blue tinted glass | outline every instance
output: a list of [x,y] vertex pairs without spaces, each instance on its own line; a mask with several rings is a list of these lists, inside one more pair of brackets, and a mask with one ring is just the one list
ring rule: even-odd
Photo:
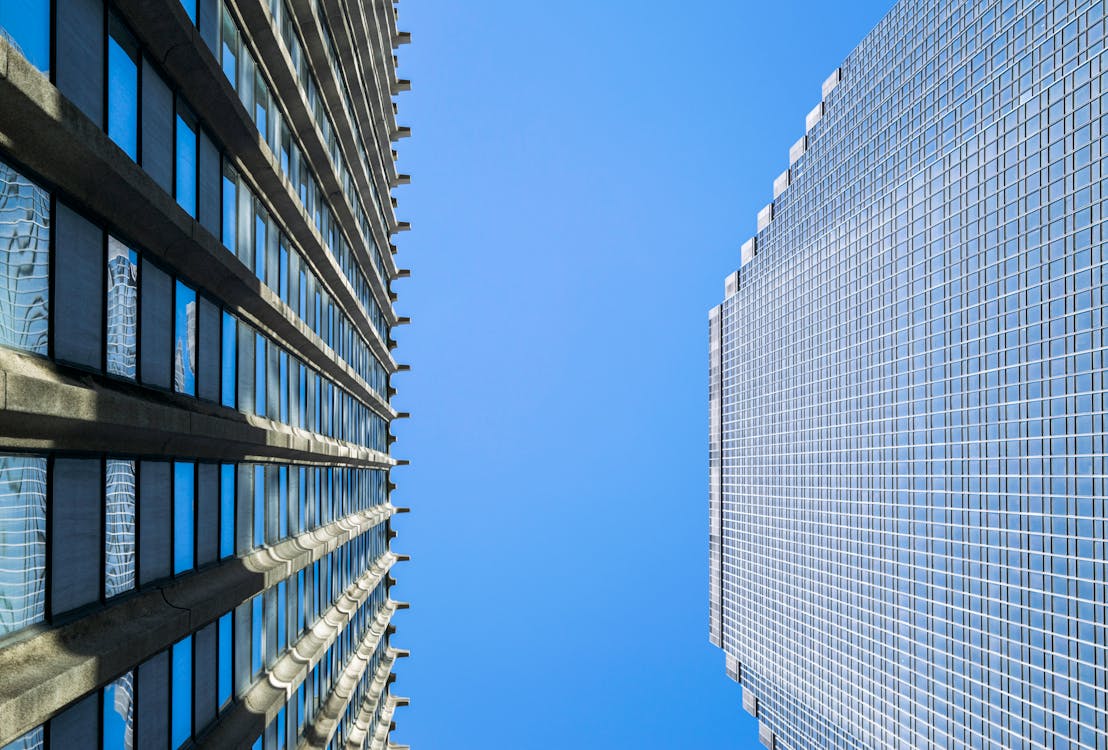
[[233,87],[237,85],[238,51],[239,40],[237,28],[226,9],[224,9],[222,16],[222,35],[221,63],[223,71]]
[[224,558],[232,556],[234,552],[235,506],[235,468],[233,464],[222,464],[221,469],[220,492],[220,556]]
[[286,352],[281,352],[279,356],[279,420],[284,423],[288,423],[289,419],[288,408],[288,379],[289,357]]
[[134,588],[135,580],[135,461],[107,459],[105,466],[105,597],[111,597]]
[[113,15],[111,19],[111,31],[108,42],[108,136],[133,159],[137,158],[138,82],[138,65],[139,55],[137,45],[129,33]]
[[171,746],[174,750],[188,741],[192,734],[192,642],[190,636],[172,646],[172,659],[171,730]]
[[254,236],[255,240],[254,267],[255,273],[258,278],[264,282],[266,275],[266,270],[265,255],[267,231],[267,223],[262,215],[255,214],[255,229]]
[[174,387],[177,392],[195,396],[196,382],[195,376],[197,351],[196,334],[197,295],[195,291],[180,281],[176,281],[175,312],[174,373]]
[[255,415],[266,417],[266,339],[260,334],[255,334]]
[[0,635],[12,632],[42,620],[44,615],[45,579],[45,551],[46,459],[28,456],[0,456]]
[[218,629],[218,648],[217,703],[219,707],[223,707],[231,698],[232,675],[233,674],[232,645],[233,632],[232,627],[232,614],[228,613],[219,618]]
[[130,750],[134,721],[134,702],[133,673],[127,673],[104,688],[103,705],[103,750]]
[[45,355],[48,349],[50,234],[50,197],[48,193],[0,160],[0,248],[4,248],[0,261],[0,344]]
[[107,278],[107,325],[106,366],[109,373],[133,379],[136,374],[137,344],[138,298],[137,278],[138,272],[137,253],[124,245],[113,237],[108,237]]
[[7,36],[16,48],[25,56],[30,63],[43,72],[49,74],[50,44],[51,4],[49,0],[6,0],[0,3],[0,36]]
[[193,569],[194,564],[194,515],[195,493],[195,464],[187,462],[174,462],[174,575]]
[[178,204],[192,216],[196,217],[197,195],[197,137],[195,129],[188,120],[178,114],[176,118],[176,166],[175,173],[176,197]]
[[306,494],[307,484],[306,469],[302,467],[298,469],[299,481],[299,489],[298,493],[299,511],[298,515],[300,528],[299,531],[303,532],[307,530],[306,508]]
[[302,633],[305,628],[304,588],[304,571],[302,570],[297,572],[296,605],[296,618],[297,634]]
[[279,485],[279,502],[278,507],[279,529],[279,538],[283,539],[288,536],[288,467],[280,467],[278,471]]
[[260,594],[252,599],[252,628],[251,651],[251,669],[253,675],[257,675],[262,669],[262,658],[264,651],[263,630],[263,598]]
[[297,314],[303,319],[307,310],[307,280],[305,271],[299,271],[299,284],[298,288],[299,292],[296,310]]
[[221,395],[221,404],[235,409],[237,401],[237,343],[236,320],[230,313],[224,312],[222,318],[222,330]]
[[283,241],[279,248],[279,294],[282,300],[288,303],[289,287],[289,254],[286,246]]
[[287,635],[286,631],[287,621],[287,585],[286,581],[282,581],[278,584],[277,595],[277,638],[278,650],[284,649],[287,644]]
[[278,750],[285,750],[286,746],[286,730],[287,726],[285,716],[285,709],[283,708],[279,710],[276,720],[276,725],[278,745],[277,746]]
[[307,383],[307,371],[305,365],[299,363],[299,386],[298,415],[297,426],[302,428],[306,427],[307,419],[306,415],[307,405],[307,395],[306,391]]
[[236,242],[237,222],[237,184],[230,174],[225,171],[222,182],[222,213],[221,236],[222,244],[229,250],[234,252],[237,246]]
[[255,465],[254,470],[254,544],[257,547],[263,546],[264,542],[265,510],[264,481],[264,468],[260,465]]

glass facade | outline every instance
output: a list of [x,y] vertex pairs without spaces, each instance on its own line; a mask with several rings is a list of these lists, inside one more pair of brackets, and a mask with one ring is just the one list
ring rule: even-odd
[[1106,26],[1103,2],[946,2],[901,0],[829,78],[781,177],[721,305],[711,313],[711,633],[743,687],[743,705],[760,718],[762,742],[777,748],[1108,748],[1108,489],[1105,436],[1108,255],[1104,241],[1108,61],[1104,57]]

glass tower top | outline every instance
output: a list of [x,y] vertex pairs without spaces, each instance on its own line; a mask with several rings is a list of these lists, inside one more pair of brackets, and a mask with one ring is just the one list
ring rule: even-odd
[[762,743],[776,748],[1108,748],[1108,483],[1105,478],[1106,292],[1104,129],[1108,122],[1103,2],[946,2],[902,0],[828,78],[765,208],[726,285],[726,300],[710,314],[710,638],[725,651],[728,672],[743,684],[743,705],[759,717]]

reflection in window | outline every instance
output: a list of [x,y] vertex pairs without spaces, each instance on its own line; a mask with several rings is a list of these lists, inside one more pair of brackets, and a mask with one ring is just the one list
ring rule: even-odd
[[0,344],[40,354],[47,354],[48,336],[50,229],[50,199],[48,193],[0,160]]
[[220,557],[225,558],[234,555],[235,503],[235,464],[222,464],[221,469],[220,490],[221,494],[220,503]]
[[265,540],[265,496],[264,467],[260,465],[254,465],[254,472],[253,486],[254,494],[254,547],[263,547]]
[[233,671],[232,650],[232,612],[221,616],[218,622],[218,663],[217,686],[217,707],[222,708],[231,698],[231,691]]
[[27,58],[30,63],[43,72],[49,74],[51,6],[50,0],[22,0],[18,2],[0,2],[0,36],[6,39]]
[[221,229],[222,243],[228,250],[235,252],[237,245],[236,237],[237,229],[237,176],[231,168],[225,165],[222,181],[222,225]]
[[264,652],[263,627],[263,598],[260,593],[252,599],[252,607],[251,668],[251,673],[254,677],[261,672],[263,664],[262,656]]
[[132,379],[136,376],[137,345],[138,295],[137,279],[138,271],[138,257],[136,252],[128,248],[113,237],[108,237],[107,274],[107,295],[106,366],[108,372]]
[[197,353],[196,334],[196,310],[197,306],[196,291],[177,280],[176,285],[175,308],[174,381],[174,387],[177,392],[196,395],[196,359]]
[[42,750],[44,746],[44,731],[42,726],[39,726],[17,739],[2,748],[2,750]]
[[174,521],[173,530],[174,534],[173,551],[175,575],[192,569],[194,565],[194,518],[195,496],[195,465],[190,462],[174,462]]
[[239,47],[238,29],[225,6],[222,13],[222,38],[221,61],[223,72],[234,87],[237,83],[237,78]]
[[266,407],[266,339],[260,334],[255,333],[255,414],[262,417],[267,416]]
[[234,409],[237,403],[237,344],[236,319],[229,313],[223,312],[222,323],[221,404]]
[[197,214],[197,183],[198,179],[197,144],[197,131],[195,119],[179,100],[176,121],[176,163],[175,174],[176,198],[179,205],[194,218]]
[[45,545],[46,459],[42,457],[8,455],[0,457],[0,635],[12,632],[42,620],[44,615],[45,585]]
[[138,79],[139,48],[133,37],[116,16],[112,14],[109,21],[108,66],[108,136],[133,159],[137,159]]
[[135,461],[108,459],[105,465],[105,597],[111,597],[134,588],[135,582]]
[[133,673],[129,672],[105,687],[103,699],[103,750],[131,750],[133,746],[134,706],[134,696]]
[[192,734],[192,637],[188,636],[172,646],[171,659],[171,747],[175,750],[188,741]]

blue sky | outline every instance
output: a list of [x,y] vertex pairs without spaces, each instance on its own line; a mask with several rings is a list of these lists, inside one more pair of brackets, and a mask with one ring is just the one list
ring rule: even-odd
[[400,49],[401,75],[413,80],[413,92],[400,96],[400,122],[413,127],[413,138],[400,142],[400,170],[413,174],[413,185],[397,190],[400,218],[413,222],[413,231],[399,239],[399,260],[414,276],[398,284],[400,313],[414,322],[398,332],[397,358],[414,370],[397,378],[397,407],[414,415],[398,427],[394,453],[413,462],[396,473],[395,503],[414,509],[398,520],[394,548],[414,558],[400,567],[394,596],[413,602],[399,617],[395,644],[413,650],[392,690],[413,700],[398,712],[394,740],[422,748],[755,748],[756,726],[740,707],[741,690],[724,675],[722,654],[707,641],[707,310],[722,299],[724,277],[738,265],[740,244],[748,238],[810,110],[820,99],[820,84],[886,11],[890,2],[815,3],[781,0],[771,3],[565,0],[559,3],[430,1],[400,4],[401,29],[413,32],[413,45]]

